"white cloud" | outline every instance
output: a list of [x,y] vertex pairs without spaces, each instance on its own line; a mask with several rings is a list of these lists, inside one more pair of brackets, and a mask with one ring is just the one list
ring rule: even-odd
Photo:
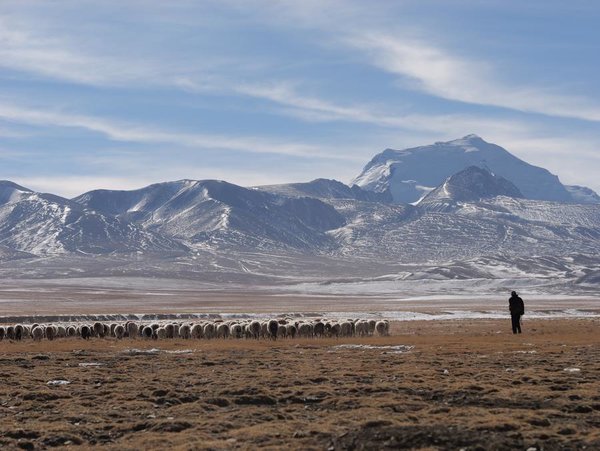
[[54,111],[47,111],[0,104],[0,118],[33,125],[67,127],[76,127],[99,133],[114,141],[145,143],[169,143],[196,149],[217,149],[256,153],[265,153],[303,157],[345,159],[346,157],[323,147],[286,141],[276,141],[259,137],[249,136],[230,136],[180,132],[164,130],[149,126],[118,123],[118,122],[85,115],[76,115]]
[[15,17],[0,16],[0,67],[27,72],[35,75],[91,85],[101,85],[109,83],[122,83],[143,77],[144,73],[151,73],[148,68],[140,67],[140,62],[127,64],[123,61],[117,61],[113,59],[85,53],[75,48],[71,41],[52,36],[48,36],[24,26],[19,27]]
[[496,74],[500,70],[487,62],[458,57],[445,50],[417,40],[375,32],[362,32],[343,38],[341,42],[364,53],[372,64],[391,73],[406,77],[416,83],[415,87],[429,94],[451,100],[475,104],[499,107],[545,115],[580,119],[590,121],[600,121],[600,105],[593,103],[586,99],[575,96],[554,93],[540,88],[500,82]]

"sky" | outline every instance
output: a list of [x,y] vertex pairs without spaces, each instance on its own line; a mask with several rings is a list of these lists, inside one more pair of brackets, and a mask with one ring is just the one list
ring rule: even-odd
[[386,148],[400,149],[454,139],[473,133],[499,145],[525,161],[547,168],[566,184],[586,185],[600,192],[600,23],[600,3],[586,0],[437,0],[354,1],[348,0],[203,0],[139,0],[2,0],[0,4],[0,177],[36,190],[72,197],[94,188],[132,189],[158,182],[183,179],[220,179],[245,186],[305,181],[324,176],[349,183],[372,157]]

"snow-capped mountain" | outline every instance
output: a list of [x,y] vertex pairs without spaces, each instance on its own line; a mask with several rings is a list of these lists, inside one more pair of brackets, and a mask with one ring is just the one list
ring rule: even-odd
[[[0,182],[0,272],[14,267],[26,272],[40,264],[44,274],[60,274],[73,268],[84,271],[99,271],[108,276],[143,273],[158,276],[191,277],[207,280],[241,280],[262,283],[287,283],[291,267],[295,276],[319,280],[334,277],[339,281],[349,274],[374,280],[472,279],[502,277],[512,282],[542,279],[546,281],[562,277],[578,289],[591,290],[600,279],[600,205],[597,194],[587,188],[564,186],[550,172],[523,162],[501,148],[470,135],[462,139],[403,151],[387,151],[375,157],[352,187],[326,178],[308,182],[247,188],[216,180],[184,180],[161,183],[130,191],[94,190],[72,199],[36,192],[10,182]],[[53,272],[50,256],[61,259],[60,268]]]
[[129,253],[139,251],[161,252],[186,249],[181,245],[167,238],[161,237],[119,219],[86,210],[79,205],[64,198],[50,194],[38,193],[10,182],[0,182],[0,245],[19,253],[28,253],[38,255],[62,254],[67,253],[104,254],[114,252]]
[[526,163],[499,146],[487,142],[475,135],[469,135],[457,140],[402,150],[388,149],[374,157],[365,167],[362,172],[353,182],[364,189],[379,192],[389,191],[396,202],[412,203],[418,201],[430,190],[439,185],[448,177],[470,166],[482,167],[512,182],[526,198],[530,199],[563,202],[578,202],[580,197],[574,195],[561,183],[557,177],[545,169]]
[[422,208],[441,210],[454,207],[460,202],[475,202],[485,199],[500,196],[504,196],[518,198],[522,198],[523,196],[517,187],[509,181],[493,174],[487,170],[475,166],[471,166],[449,177],[438,187],[425,196],[418,204]]
[[244,247],[273,247],[305,249],[315,249],[329,245],[331,240],[324,232],[343,225],[343,218],[334,208],[318,199],[310,197],[286,197],[255,189],[249,189],[222,181],[211,180],[197,181],[191,179],[152,185],[135,191],[119,191],[99,190],[86,193],[74,199],[74,202],[88,209],[130,221],[146,229],[195,244],[227,244]]

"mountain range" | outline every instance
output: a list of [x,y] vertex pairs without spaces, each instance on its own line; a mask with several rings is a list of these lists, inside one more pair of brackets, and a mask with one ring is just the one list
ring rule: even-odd
[[[444,275],[447,268],[453,268],[462,274],[467,261],[544,258],[592,262],[568,274],[596,283],[600,245],[600,197],[589,188],[563,185],[557,177],[545,169],[528,164],[501,148],[472,134],[457,140],[404,150],[386,150],[373,158],[350,186],[334,180],[318,179],[310,182],[252,187],[243,187],[217,180],[184,180],[154,184],[137,190],[94,190],[71,199],[50,194],[38,193],[8,181],[0,182],[0,261],[32,260],[52,256],[116,256],[135,259],[143,267],[145,259],[181,259],[197,265],[199,254],[223,258],[242,252],[262,260],[297,256],[329,259],[333,262],[354,261],[375,268],[379,264],[438,264],[440,269],[429,274]],[[486,273],[485,267],[474,270],[470,262],[470,274]]]

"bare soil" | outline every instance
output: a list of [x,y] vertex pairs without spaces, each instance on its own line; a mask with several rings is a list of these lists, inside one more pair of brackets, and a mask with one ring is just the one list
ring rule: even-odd
[[[0,449],[86,448],[127,449],[457,449],[600,449],[600,323],[598,319],[525,321],[523,335],[512,336],[507,321],[455,321],[394,323],[391,337],[270,341],[232,340],[168,340],[158,341],[98,339],[94,340],[66,339],[49,342],[0,342]],[[53,379],[70,381],[67,385],[48,386]],[[372,346],[368,348],[343,346],[351,344]],[[161,349],[148,353],[131,350]]]

